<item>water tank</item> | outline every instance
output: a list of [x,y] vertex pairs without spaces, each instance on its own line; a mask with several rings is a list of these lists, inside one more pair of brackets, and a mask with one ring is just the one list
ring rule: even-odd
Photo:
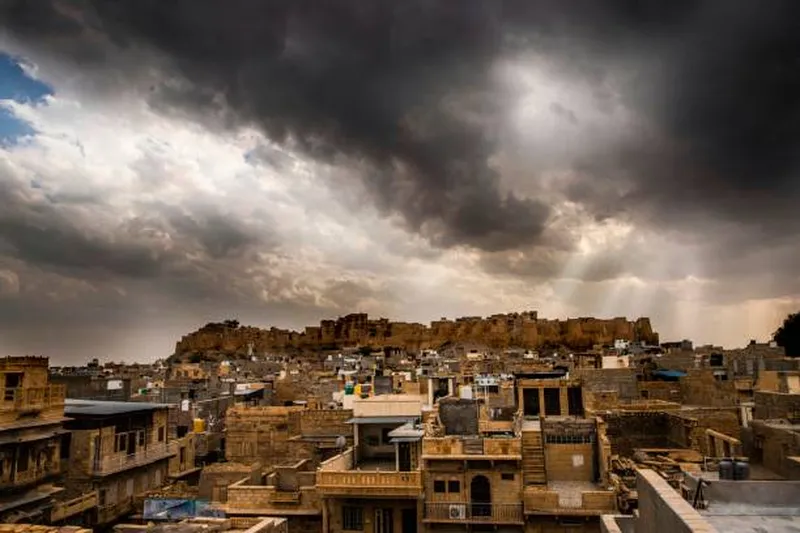
[[345,395],[352,395],[354,392],[354,384],[352,383],[346,383],[345,386],[344,391]]
[[736,460],[733,464],[733,479],[738,480],[748,480],[750,477],[750,468],[748,462],[740,459],[741,460]]
[[733,480],[734,465],[732,459],[725,458],[720,460],[718,468],[719,478],[721,480]]
[[201,433],[205,432],[205,420],[200,418],[195,418],[193,421],[193,431],[196,433]]

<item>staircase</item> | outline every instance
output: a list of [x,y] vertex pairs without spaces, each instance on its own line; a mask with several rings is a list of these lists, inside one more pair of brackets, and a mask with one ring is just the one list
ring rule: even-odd
[[538,428],[535,430],[525,430],[523,427],[522,436],[523,479],[524,485],[546,484],[545,461],[541,430]]

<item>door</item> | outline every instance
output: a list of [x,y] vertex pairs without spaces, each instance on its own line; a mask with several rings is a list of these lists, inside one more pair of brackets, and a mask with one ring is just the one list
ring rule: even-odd
[[402,533],[417,533],[417,522],[416,509],[403,509],[401,517],[402,521]]
[[546,388],[543,390],[545,406],[545,416],[561,416],[560,389],[556,388]]
[[540,414],[539,389],[523,389],[523,402],[524,416],[538,417]]
[[398,447],[399,459],[399,470],[405,472],[411,471],[412,467],[411,462],[411,454],[410,443],[399,443]]
[[392,509],[388,508],[379,508],[375,510],[375,524],[374,533],[393,533],[393,516]]
[[583,416],[584,412],[583,406],[582,391],[580,387],[569,387],[567,391],[568,395],[568,411],[570,416]]
[[471,517],[491,517],[491,490],[490,481],[484,475],[478,475],[473,477],[470,485]]

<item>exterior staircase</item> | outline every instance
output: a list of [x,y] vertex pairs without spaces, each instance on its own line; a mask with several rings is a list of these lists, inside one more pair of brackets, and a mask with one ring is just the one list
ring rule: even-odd
[[546,484],[545,460],[541,429],[527,430],[523,429],[522,436],[523,479],[524,485]]

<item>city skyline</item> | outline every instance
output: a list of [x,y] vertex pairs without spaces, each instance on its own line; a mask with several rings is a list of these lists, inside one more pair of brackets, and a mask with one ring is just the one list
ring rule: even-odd
[[0,269],[0,350],[10,354],[42,354],[57,364],[80,364],[92,358],[145,361],[168,356],[179,338],[208,322],[232,318],[255,326],[297,329],[355,311],[411,322],[535,309],[541,318],[647,316],[664,340],[690,339],[731,348],[768,339],[788,313],[800,310],[796,206],[800,196],[796,157],[799,76],[793,63],[800,41],[792,25],[800,7],[779,1],[771,11],[729,2],[645,3],[636,11],[619,2],[568,9],[556,2],[476,2],[468,9],[413,2],[389,9],[344,1],[316,11],[306,4],[232,2],[222,15],[209,3],[193,2],[191,12],[153,2],[100,5],[54,1],[0,5]]

